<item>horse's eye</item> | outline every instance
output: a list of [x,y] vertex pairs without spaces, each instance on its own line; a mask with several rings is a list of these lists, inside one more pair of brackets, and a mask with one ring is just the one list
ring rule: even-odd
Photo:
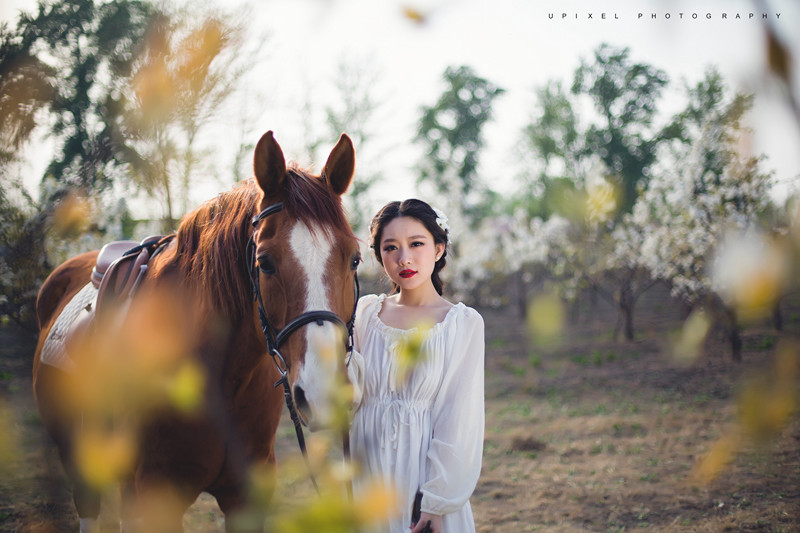
[[264,255],[258,258],[258,262],[259,268],[264,274],[271,275],[275,273],[276,269],[275,265],[270,256]]
[[356,271],[359,265],[362,261],[361,255],[360,254],[356,254],[353,258],[351,264],[351,270]]

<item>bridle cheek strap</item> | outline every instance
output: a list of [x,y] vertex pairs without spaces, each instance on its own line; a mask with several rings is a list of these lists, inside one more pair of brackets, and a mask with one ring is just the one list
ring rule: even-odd
[[[279,331],[275,329],[267,317],[261,294],[259,278],[255,264],[256,260],[255,238],[252,234],[247,245],[246,254],[248,261],[247,270],[250,278],[254,299],[258,305],[258,315],[269,352],[275,361],[277,367],[282,376],[289,370],[287,364],[280,352],[280,348],[292,333],[310,323],[314,322],[320,325],[325,321],[331,322],[342,328],[347,335],[346,348],[348,365],[353,347],[353,337],[354,323],[360,291],[357,273],[354,277],[354,303],[352,315],[346,324],[343,319],[333,312],[324,310],[310,311],[302,314],[292,320]],[[266,208],[251,219],[254,227],[263,219],[282,210],[283,206],[281,201]]]
[[[352,315],[347,323],[335,313],[325,310],[309,311],[295,318],[277,332],[269,320],[263,302],[260,289],[259,277],[256,265],[256,248],[254,234],[251,235],[246,248],[247,271],[250,278],[254,299],[257,304],[259,319],[269,352],[281,377],[275,384],[275,387],[283,386],[286,405],[295,428],[299,446],[309,469],[311,481],[319,494],[319,489],[309,463],[300,419],[294,405],[288,380],[289,365],[280,352],[280,348],[291,334],[307,324],[314,322],[321,326],[326,321],[331,322],[344,330],[347,336],[346,344],[347,366],[352,358],[354,324],[360,292],[357,272],[354,276],[354,302]],[[255,228],[261,220],[283,209],[283,204],[279,202],[266,208],[252,219],[252,224]],[[350,462],[349,445],[349,435],[345,433],[343,445],[346,461]],[[348,495],[352,498],[352,485],[348,483]]]

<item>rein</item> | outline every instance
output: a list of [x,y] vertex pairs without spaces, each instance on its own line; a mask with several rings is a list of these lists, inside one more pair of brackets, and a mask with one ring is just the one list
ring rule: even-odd
[[[313,322],[321,326],[326,320],[342,328],[347,333],[346,352],[348,356],[347,366],[352,355],[354,323],[360,291],[357,274],[355,274],[353,312],[347,323],[335,313],[325,310],[316,310],[303,313],[289,322],[278,332],[270,322],[263,303],[256,264],[256,246],[253,232],[248,241],[246,249],[247,269],[258,310],[259,318],[269,353],[281,377],[274,386],[283,386],[285,402],[295,429],[299,446],[309,471],[312,483],[319,494],[319,489],[308,458],[301,422],[293,401],[288,380],[289,366],[279,349],[290,335],[302,327]],[[283,208],[283,203],[279,202],[267,207],[252,218],[252,226],[257,227],[260,222],[271,215],[280,212]],[[350,462],[349,434],[345,432],[343,436],[343,451],[346,461]],[[348,483],[348,494],[352,500],[352,485]]]

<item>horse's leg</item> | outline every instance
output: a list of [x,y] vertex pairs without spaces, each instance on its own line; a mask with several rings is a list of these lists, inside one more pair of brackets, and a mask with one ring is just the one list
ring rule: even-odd
[[67,377],[59,370],[41,364],[36,378],[35,387],[36,399],[43,425],[54,442],[64,471],[72,484],[73,501],[80,521],[80,533],[87,533],[93,531],[100,511],[101,493],[86,482],[74,460],[74,430],[80,427],[82,417],[64,408],[64,398],[57,393],[63,388],[63,381]]
[[120,533],[136,533],[141,527],[136,515],[133,503],[135,500],[135,486],[134,479],[131,477],[124,480],[120,485]]
[[266,516],[266,506],[273,496],[276,479],[274,446],[264,464],[267,468],[258,475],[270,477],[257,484],[263,487],[259,493],[251,493],[251,498],[247,499],[245,486],[241,481],[251,475],[250,469],[239,464],[226,463],[225,476],[227,482],[218,482],[210,492],[216,499],[219,506],[225,517],[226,533],[263,533]]
[[218,504],[225,517],[225,529],[226,533],[263,533],[266,516],[266,512],[264,508],[260,506],[248,505],[245,499],[242,495],[242,491],[236,491],[227,492],[223,491],[215,495]]
[[57,440],[58,448],[61,461],[66,473],[73,485],[72,492],[73,500],[80,522],[80,533],[94,533],[101,506],[101,493],[87,482],[81,474],[78,467],[74,462],[72,438],[62,434]]
[[73,459],[73,448],[71,439],[62,433],[59,437],[54,436],[59,452],[60,459],[66,474],[73,484],[72,491],[73,501],[79,518],[80,528],[80,533],[94,533],[101,506],[101,493],[85,481]]

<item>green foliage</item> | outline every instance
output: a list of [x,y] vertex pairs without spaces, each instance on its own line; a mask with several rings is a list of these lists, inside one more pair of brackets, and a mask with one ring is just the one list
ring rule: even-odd
[[[418,125],[416,140],[424,146],[426,154],[420,169],[419,182],[431,182],[439,193],[450,195],[458,203],[466,207],[467,197],[475,191],[484,192],[480,185],[477,171],[480,153],[484,145],[482,129],[491,118],[493,100],[505,90],[478,76],[469,66],[448,67],[444,74],[446,88],[434,105],[422,108],[422,116]],[[476,220],[480,212],[485,211],[487,207],[474,207],[471,219]]]
[[[564,210],[563,195],[563,181],[571,182],[576,190],[584,190],[591,159],[598,158],[603,164],[607,178],[620,189],[618,216],[631,210],[637,195],[638,186],[645,182],[656,157],[656,148],[661,141],[676,134],[674,130],[659,130],[653,125],[661,92],[668,82],[665,72],[649,65],[631,61],[629,48],[617,49],[604,43],[595,52],[592,62],[584,60],[575,72],[570,92],[566,92],[560,81],[551,81],[536,90],[538,108],[532,122],[523,131],[523,149],[530,153],[531,163],[538,162],[538,170],[528,176],[532,204],[528,207],[531,215],[546,218],[555,213],[561,214]],[[595,119],[579,116],[580,98],[589,98],[597,114]]]
[[[45,251],[45,230],[46,218],[33,209],[33,202],[21,186],[13,185],[7,180],[8,185],[0,189],[0,218],[3,222],[0,226],[0,320],[11,320],[32,331],[36,331],[35,302],[38,289],[49,271]],[[18,193],[22,201],[14,201],[9,195]]]
[[634,63],[629,60],[629,48],[619,50],[603,43],[594,53],[594,63],[583,62],[576,72],[572,87],[572,94],[585,94],[590,97],[601,119],[588,127],[585,133],[585,144],[581,155],[598,155],[612,174],[620,181],[622,192],[621,213],[629,212],[633,206],[640,181],[645,180],[649,169],[656,157],[655,149],[662,139],[662,135],[652,127],[662,89],[668,84],[668,78],[664,72],[644,63]]
[[30,49],[24,45],[20,36],[4,26],[0,26],[0,166],[16,159],[16,153],[30,136],[36,124],[35,115],[50,103],[55,70],[32,54]]
[[90,190],[107,186],[113,179],[114,168],[118,167],[119,157],[115,148],[118,142],[111,125],[119,111],[120,81],[129,75],[153,12],[149,3],[131,0],[102,4],[89,0],[62,1],[47,4],[40,2],[37,13],[21,15],[17,26],[18,54],[38,58],[40,82],[47,81],[49,86],[40,86],[40,92],[53,91],[48,107],[53,119],[52,134],[57,140],[56,155],[45,172],[64,185],[75,186]]

